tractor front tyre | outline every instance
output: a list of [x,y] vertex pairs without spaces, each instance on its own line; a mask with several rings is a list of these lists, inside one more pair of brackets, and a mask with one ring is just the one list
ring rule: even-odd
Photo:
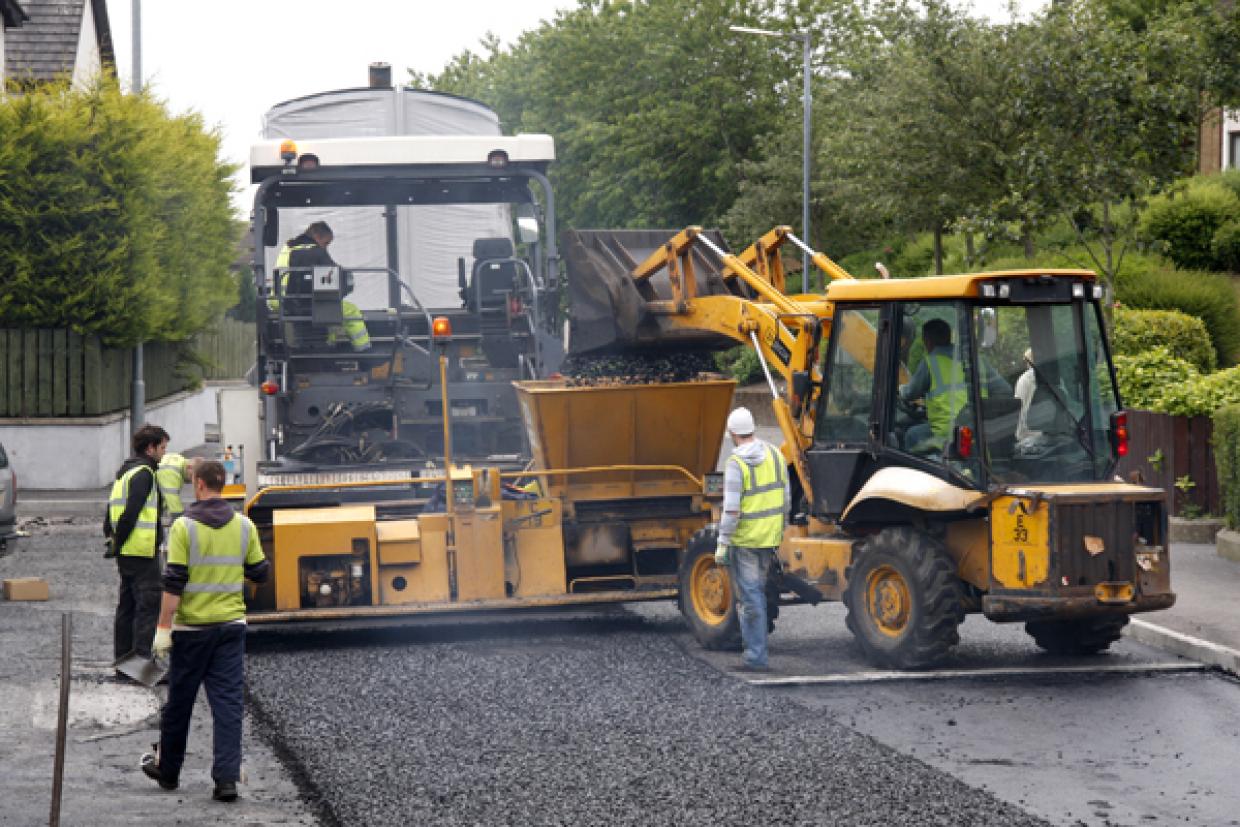
[[[740,651],[743,645],[738,613],[729,570],[716,564],[714,558],[717,542],[717,530],[712,526],[700,530],[693,535],[686,547],[679,571],[679,605],[694,637],[704,649],[720,651]],[[778,593],[773,577],[768,580],[766,593],[767,601],[768,633],[774,630],[774,619],[779,614]]]
[[846,624],[867,657],[882,666],[899,669],[918,669],[938,661],[959,642],[958,627],[964,616],[961,587],[952,562],[942,544],[927,534],[908,527],[892,527],[871,536],[862,543],[848,570],[844,602],[847,609]]
[[1056,621],[1032,621],[1026,623],[1025,630],[1034,640],[1037,646],[1051,654],[1064,655],[1091,655],[1105,650],[1121,637],[1122,630],[1129,622],[1128,615]]

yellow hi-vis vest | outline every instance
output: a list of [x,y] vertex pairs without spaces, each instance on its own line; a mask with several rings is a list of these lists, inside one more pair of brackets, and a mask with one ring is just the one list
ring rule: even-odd
[[784,494],[786,471],[778,453],[767,446],[767,457],[758,466],[752,466],[733,454],[728,460],[736,463],[742,475],[742,490],[738,527],[731,539],[731,545],[752,548],[776,548],[781,544],[787,505]]
[[[288,268],[292,252],[296,250],[312,249],[317,245],[313,243],[294,245],[285,244],[278,255],[272,275],[284,268],[280,281],[280,296],[287,292],[289,274],[286,268]],[[268,309],[273,312],[278,311],[280,302],[273,291],[267,302]]]
[[186,625],[204,625],[230,622],[244,618],[245,608],[243,591],[245,565],[258,563],[264,559],[257,530],[247,517],[238,513],[224,526],[215,529],[184,516],[173,524],[169,537],[168,564],[186,566],[188,577],[174,621]]
[[145,465],[138,465],[128,471],[113,483],[109,499],[109,517],[114,531],[123,513],[128,499],[131,480],[139,473],[150,473],[152,477],[151,490],[139,513],[135,526],[119,551],[119,555],[147,558],[153,558],[156,550],[157,530],[159,515],[159,486],[153,470]]
[[925,397],[927,417],[935,438],[941,441],[946,440],[950,435],[957,416],[967,403],[968,391],[964,376],[963,366],[949,355],[940,353],[936,350],[926,356],[926,363],[930,376],[930,387]]
[[334,344],[346,335],[353,350],[359,352],[368,350],[371,344],[370,337],[360,309],[350,301],[342,301],[343,325],[334,325],[329,329],[327,340],[328,344]]
[[185,510],[180,495],[181,488],[187,481],[187,472],[188,462],[184,456],[176,453],[167,453],[161,461],[156,476],[166,512],[174,517],[178,516]]

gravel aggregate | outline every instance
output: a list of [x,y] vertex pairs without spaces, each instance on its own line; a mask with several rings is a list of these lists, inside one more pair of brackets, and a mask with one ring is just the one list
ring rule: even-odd
[[569,386],[586,386],[686,382],[693,381],[703,373],[717,371],[712,354],[699,351],[662,350],[599,355],[575,355],[567,358],[561,368],[561,374],[567,378]]
[[325,823],[342,825],[475,824],[547,825],[772,824],[926,825],[1032,825],[1044,822],[770,690],[755,689],[688,656],[679,646],[680,621],[643,619],[620,608],[568,618],[507,618],[385,631],[252,636],[248,685],[258,725],[297,763],[308,798],[319,807]]

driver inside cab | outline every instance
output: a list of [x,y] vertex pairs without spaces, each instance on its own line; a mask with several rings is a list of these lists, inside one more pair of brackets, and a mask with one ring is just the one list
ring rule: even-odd
[[946,321],[937,318],[926,321],[921,330],[925,355],[908,383],[900,388],[900,398],[905,403],[924,398],[927,421],[911,426],[905,434],[905,449],[942,448],[950,435],[957,415],[968,403],[968,390],[963,367],[957,359],[952,346],[952,329]]

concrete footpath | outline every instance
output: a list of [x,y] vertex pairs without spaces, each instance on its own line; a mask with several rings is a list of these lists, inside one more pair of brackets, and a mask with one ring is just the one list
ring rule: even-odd
[[[179,790],[165,793],[140,771],[139,758],[158,738],[158,713],[167,689],[117,681],[111,668],[113,619],[117,586],[115,561],[102,558],[100,499],[57,492],[55,499],[43,499],[24,492],[18,525],[29,534],[0,558],[0,578],[41,577],[50,585],[51,599],[45,602],[0,601],[0,800],[0,825],[19,827],[50,823],[61,681],[62,625],[66,614],[72,621],[69,697],[59,824],[117,827],[124,825],[186,825],[190,827],[225,824],[318,825],[319,817],[304,801],[289,769],[255,733],[254,721],[247,713],[243,745],[243,780],[240,800],[229,805],[211,800],[212,718],[203,694],[196,707]],[[52,502],[69,501],[69,507],[53,509]]]

